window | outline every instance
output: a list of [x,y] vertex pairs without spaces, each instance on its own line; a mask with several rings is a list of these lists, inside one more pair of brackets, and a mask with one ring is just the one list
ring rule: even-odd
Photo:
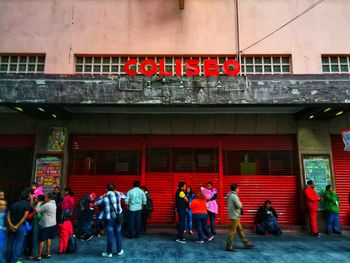
[[297,162],[296,155],[294,151],[273,151],[269,152],[249,151],[243,152],[241,151],[227,150],[223,152],[224,156],[224,175],[282,175],[295,175],[297,172]]
[[220,68],[222,68],[222,66],[226,60],[236,58],[233,56],[210,56],[212,57],[194,56],[177,57],[173,56],[132,56],[128,57],[120,56],[104,56],[98,57],[76,56],[76,64],[75,68],[77,73],[82,74],[93,74],[126,75],[124,67],[125,62],[130,59],[136,59],[139,63],[136,65],[131,65],[130,69],[135,71],[139,74],[141,74],[139,65],[146,59],[151,59],[158,64],[161,58],[164,60],[164,67],[166,72],[172,72],[175,76],[176,68],[176,60],[180,59],[183,66],[181,73],[183,76],[186,69],[184,65],[186,61],[190,59],[194,59],[199,60],[200,70],[200,75],[204,75],[204,60],[209,59],[216,59]]
[[322,69],[323,73],[333,73],[337,74],[346,73],[350,73],[350,56],[333,56],[323,55],[322,58]]
[[89,151],[77,150],[72,152],[72,158],[70,168],[70,173],[74,175],[141,175],[141,151],[131,150],[107,151]]
[[218,158],[217,149],[213,148],[149,148],[147,156],[147,172],[152,172],[210,172],[214,173],[218,172]]
[[290,56],[251,56],[247,55],[242,57],[241,74],[291,74],[291,61]]
[[45,61],[45,55],[39,55],[35,56],[29,55],[24,55],[20,56],[14,55],[0,55],[0,73],[44,73]]

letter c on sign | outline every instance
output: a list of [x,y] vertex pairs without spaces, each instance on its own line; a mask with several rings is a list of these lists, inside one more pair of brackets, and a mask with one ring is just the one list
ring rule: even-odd
[[130,65],[136,65],[138,61],[135,59],[130,59],[132,60],[127,60],[125,63],[124,67],[125,71],[126,74],[130,76],[136,76],[137,74],[137,72],[135,71],[130,70]]
[[[143,75],[149,77],[155,75],[157,71],[157,65],[154,61],[150,59],[145,59],[140,65],[140,70]],[[149,70],[146,69],[146,66],[149,65],[151,66],[151,69]]]
[[[224,63],[223,68],[224,73],[229,76],[236,76],[240,71],[240,65],[238,61],[231,59],[232,60],[228,60]],[[229,67],[231,65],[235,66],[234,67],[234,70],[230,70]]]

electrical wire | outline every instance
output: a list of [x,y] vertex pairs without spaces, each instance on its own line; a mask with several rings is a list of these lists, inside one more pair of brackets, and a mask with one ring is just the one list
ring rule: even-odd
[[277,32],[291,23],[296,20],[300,17],[307,13],[320,4],[326,0],[319,0],[313,4],[305,10],[292,19],[287,22],[275,30],[264,37],[240,51],[240,53],[242,53],[248,49],[256,45],[269,37]]

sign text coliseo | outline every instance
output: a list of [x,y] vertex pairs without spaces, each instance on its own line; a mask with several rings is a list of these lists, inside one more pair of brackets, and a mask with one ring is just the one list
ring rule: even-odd
[[[159,76],[181,76],[182,63],[181,59],[175,59],[175,72],[165,70],[165,63],[164,59],[160,59],[157,64],[153,59],[146,59],[139,64],[140,71],[144,76],[149,77],[157,74],[157,72]],[[204,70],[203,75],[207,77],[214,77],[220,75],[220,70],[228,76],[235,76],[239,73],[240,69],[240,65],[238,61],[233,59],[226,60],[222,66],[222,69],[218,64],[218,59],[207,59],[203,61],[204,66]],[[199,60],[193,59],[188,59],[184,64],[185,68],[184,75],[189,77],[198,76],[200,73],[200,65]],[[138,59],[131,59],[126,61],[124,66],[126,74],[130,76],[134,76],[138,75],[137,71],[130,69],[131,65],[138,65]]]

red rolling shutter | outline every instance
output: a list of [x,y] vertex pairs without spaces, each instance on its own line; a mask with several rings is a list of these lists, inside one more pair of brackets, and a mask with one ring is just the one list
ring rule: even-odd
[[[242,136],[227,136],[223,137],[222,146],[224,158],[224,174],[223,178],[224,190],[224,196],[230,191],[230,184],[237,183],[240,188],[240,197],[244,207],[244,214],[241,219],[244,224],[254,224],[256,211],[262,205],[264,201],[268,199],[272,201],[272,205],[276,210],[279,216],[279,221],[281,225],[300,225],[300,209],[297,162],[296,153],[296,141],[295,136],[289,135],[246,135]],[[241,169],[242,158],[247,153],[247,162],[251,162],[248,157],[251,153],[254,157],[254,169],[251,171],[251,175],[241,175]],[[227,206],[225,202],[225,208],[222,223],[228,223]]]
[[331,138],[333,158],[333,162],[335,182],[336,191],[339,196],[340,200],[340,221],[342,225],[350,225],[350,207],[348,198],[350,193],[350,152],[344,151],[344,144],[340,135],[332,135]]
[[34,147],[35,141],[35,136],[31,135],[1,135],[0,138],[0,147],[3,148],[30,148]]

